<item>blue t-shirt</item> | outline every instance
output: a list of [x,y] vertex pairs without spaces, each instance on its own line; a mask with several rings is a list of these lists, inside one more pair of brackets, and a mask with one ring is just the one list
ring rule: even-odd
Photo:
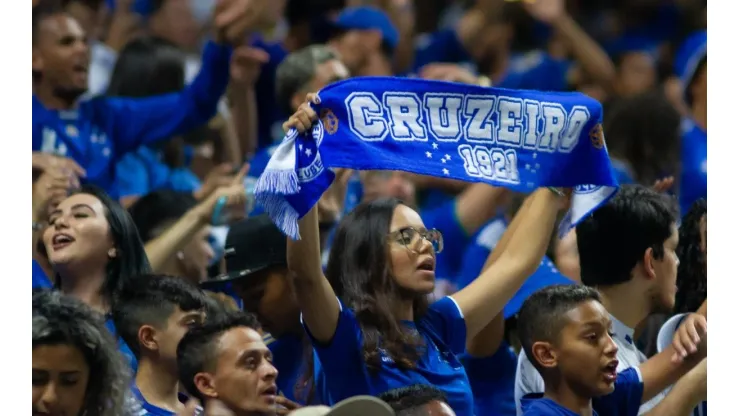
[[182,192],[193,192],[201,188],[201,180],[187,167],[172,168],[163,162],[161,152],[146,146],[142,146],[135,151],[125,154],[116,166],[116,178],[120,197],[133,196],[143,196],[156,190],[167,189]]
[[118,348],[120,353],[124,356],[130,367],[132,371],[132,374],[136,374],[138,367],[138,362],[136,358],[131,350],[124,340],[118,335],[112,318],[108,317],[105,322],[106,327],[114,336],[118,338]]
[[376,396],[390,390],[415,384],[433,385],[444,392],[452,408],[458,416],[473,416],[473,396],[465,370],[455,355],[464,353],[466,338],[466,326],[460,309],[452,298],[446,297],[431,305],[427,313],[416,322],[402,322],[418,332],[426,344],[425,352],[416,364],[416,369],[409,371],[400,370],[388,355],[382,354],[381,368],[377,374],[370,373],[363,358],[363,335],[354,312],[340,303],[340,312],[336,330],[332,340],[324,346],[312,339],[313,346],[319,358],[326,377],[326,386],[332,399],[337,402],[356,395],[369,395]]
[[[535,50],[530,52],[512,54],[507,66],[505,75],[495,86],[500,88],[521,89],[529,89],[545,91],[560,91],[567,90],[569,86],[567,76],[572,66],[571,61],[555,59],[543,51]],[[425,65],[437,62],[453,63],[461,65],[471,71],[476,73],[476,66],[471,57],[459,40],[455,29],[446,29],[435,33],[421,36],[417,41],[413,68],[416,73]]]
[[32,260],[32,271],[33,289],[50,288],[54,287],[51,281],[47,276],[44,271],[41,267],[36,260]]
[[679,201],[682,214],[687,213],[693,203],[698,199],[707,197],[707,132],[701,128],[689,119],[684,119],[682,126],[682,167],[680,179]]
[[493,355],[483,358],[477,358],[464,353],[458,357],[465,368],[473,392],[476,415],[497,416],[516,416],[516,409],[514,393],[517,362],[517,357],[507,342],[502,342],[500,347]]
[[434,208],[420,211],[420,216],[426,227],[430,229],[434,228],[440,231],[443,237],[443,251],[437,255],[436,262],[435,273],[437,278],[456,284],[458,279],[457,278],[465,248],[468,245],[470,238],[458,220],[456,210],[456,200],[452,199],[443,205]]
[[[321,396],[326,392],[325,379],[321,370],[321,365],[313,350],[312,354],[314,358],[313,377],[314,386],[312,400],[308,403],[308,393],[307,384],[300,385],[307,369],[304,342],[300,337],[292,334],[287,334],[277,339],[268,334],[262,338],[273,354],[273,364],[279,370],[276,382],[280,394],[293,401],[303,405],[309,404],[316,405],[322,404],[327,405],[333,405],[331,399]],[[299,398],[296,393],[300,394]],[[310,348],[310,344],[306,345]]]
[[[592,400],[593,416],[637,416],[641,405],[644,386],[639,371],[634,368],[629,368],[619,373],[612,393]],[[532,398],[538,395],[527,395],[522,401],[523,416],[580,416],[576,413],[547,398]]]
[[[130,388],[135,402],[131,409],[134,416],[176,416],[176,413],[156,406],[147,402],[145,398],[137,387],[134,385]],[[185,404],[189,399],[187,395],[180,393],[179,392],[178,397],[181,403]],[[202,409],[198,409],[199,412]]]
[[74,160],[88,172],[83,182],[98,185],[116,199],[120,196],[116,183],[115,164],[123,155],[144,145],[167,139],[204,124],[216,113],[218,103],[228,84],[231,47],[208,42],[204,50],[202,67],[194,82],[180,92],[146,98],[122,98],[100,97],[81,101],[74,111],[56,111],[45,108],[37,97],[33,95],[32,126],[32,149],[67,157]]

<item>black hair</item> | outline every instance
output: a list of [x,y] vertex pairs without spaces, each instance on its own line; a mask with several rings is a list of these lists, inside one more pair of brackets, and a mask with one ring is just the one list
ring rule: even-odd
[[395,412],[396,416],[426,416],[428,413],[424,406],[432,402],[436,401],[444,403],[448,403],[445,393],[438,388],[431,385],[417,384],[395,389],[386,392],[380,395],[379,398],[389,404]]
[[[88,194],[99,200],[104,207],[105,215],[117,255],[108,261],[106,268],[106,274],[102,290],[102,294],[108,302],[112,302],[116,294],[128,280],[134,277],[150,273],[151,267],[142,242],[139,236],[136,226],[128,213],[121,205],[100,188],[94,185],[87,184],[76,190],[70,195],[83,194]],[[55,280],[56,286],[60,285],[60,277],[57,273]]]
[[146,195],[139,199],[129,208],[129,212],[141,236],[144,241],[149,241],[157,237],[164,231],[163,227],[168,225],[178,220],[187,212],[198,204],[195,198],[191,193],[173,191],[175,190],[157,190]]
[[595,289],[583,285],[573,284],[571,285],[552,285],[537,290],[526,299],[521,308],[518,315],[518,336],[522,347],[528,359],[539,371],[540,367],[537,360],[533,356],[532,347],[535,342],[557,342],[561,332],[568,322],[564,317],[567,312],[590,300],[601,302],[601,297]]
[[189,394],[203,401],[202,395],[194,383],[195,374],[211,369],[214,365],[218,354],[217,347],[218,341],[225,332],[235,328],[244,327],[259,331],[261,327],[255,315],[239,311],[233,311],[206,318],[206,322],[201,326],[189,330],[177,346],[177,356],[179,380]]
[[315,20],[321,18],[329,12],[342,10],[346,5],[346,0],[314,0],[310,1],[302,0],[288,0],[286,5],[285,12],[286,21],[291,26],[306,22],[310,22]]
[[34,290],[32,297],[32,347],[70,345],[81,352],[89,368],[90,376],[86,389],[84,404],[81,414],[89,416],[116,416],[123,415],[125,396],[128,390],[131,375],[112,335],[104,325],[103,317],[81,301],[56,291],[48,290]]
[[415,332],[409,331],[398,322],[393,313],[395,304],[401,300],[412,298],[414,319],[419,319],[426,313],[428,305],[427,296],[408,293],[397,285],[391,273],[387,241],[394,209],[403,203],[396,198],[381,198],[359,205],[342,219],[335,234],[326,269],[326,275],[338,297],[355,312],[363,337],[363,359],[372,372],[381,368],[381,348],[403,370],[415,369],[418,360],[424,352],[423,339]]
[[175,92],[183,89],[185,85],[184,54],[172,44],[162,39],[150,37],[144,37],[129,42],[120,53],[114,67],[106,94],[107,96],[128,97],[138,98]]
[[604,124],[604,135],[609,139],[609,149],[611,154],[628,162],[634,173],[636,182],[649,186],[658,178],[677,174],[679,165],[680,153],[681,117],[662,91],[649,91],[635,96],[618,100],[609,107]]
[[678,212],[675,200],[650,188],[638,185],[627,185],[621,187],[616,195],[576,226],[576,233],[581,272],[581,280],[583,284],[594,287],[618,285],[630,281],[633,268],[642,260],[646,250],[652,247],[654,259],[662,259],[664,255],[664,242],[671,236],[678,217]]
[[707,270],[706,255],[701,246],[702,234],[701,226],[702,220],[707,214],[707,207],[705,198],[695,201],[688,213],[683,218],[679,231],[679,244],[676,252],[680,261],[677,274],[677,291],[675,301],[675,313],[681,313],[695,312],[707,298]]
[[104,4],[104,0],[62,0],[62,5],[65,7],[73,3],[78,3],[86,7],[95,11],[99,10],[102,5]]
[[50,17],[58,14],[65,13],[64,7],[59,0],[41,0],[32,10],[32,44],[36,45],[39,33],[38,32],[41,22]]
[[177,308],[185,312],[204,310],[207,302],[206,296],[200,289],[181,278],[163,275],[143,275],[129,280],[117,294],[113,309],[113,320],[117,331],[138,359],[141,355],[138,336],[139,329],[144,325],[149,325],[162,330],[167,326],[168,320]]

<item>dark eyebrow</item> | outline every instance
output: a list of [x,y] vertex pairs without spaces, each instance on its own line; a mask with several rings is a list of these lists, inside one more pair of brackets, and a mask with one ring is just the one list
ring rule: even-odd
[[81,204],[76,204],[70,208],[73,210],[81,208],[86,208],[94,212],[94,210],[90,205],[79,203]]

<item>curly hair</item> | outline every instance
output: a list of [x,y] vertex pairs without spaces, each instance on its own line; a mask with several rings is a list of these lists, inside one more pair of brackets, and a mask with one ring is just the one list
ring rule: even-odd
[[103,317],[77,299],[64,295],[59,291],[39,290],[33,292],[32,303],[32,343],[34,348],[46,345],[70,345],[78,349],[84,357],[90,369],[90,380],[86,388],[84,407],[81,413],[87,416],[121,416],[125,414],[125,401],[131,376],[123,357],[118,351],[116,342],[104,324]]
[[701,248],[702,234],[701,223],[707,212],[706,199],[700,199],[695,202],[683,219],[679,231],[679,243],[676,252],[680,262],[677,273],[677,285],[678,289],[676,294],[675,313],[695,312],[705,300],[707,295],[707,273],[706,252]]

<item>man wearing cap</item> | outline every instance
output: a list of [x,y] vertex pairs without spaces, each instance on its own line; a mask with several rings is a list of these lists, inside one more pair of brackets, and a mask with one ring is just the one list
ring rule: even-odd
[[399,34],[389,17],[381,10],[372,6],[346,8],[338,17],[334,23],[335,33],[327,44],[333,48],[340,54],[342,61],[348,68],[353,75],[372,76],[392,76],[392,61],[394,53],[399,41]]
[[690,113],[684,120],[682,126],[682,168],[680,179],[679,201],[682,214],[686,214],[695,200],[707,197],[707,75],[706,71],[707,53],[707,30],[695,33],[687,38],[676,55],[675,71],[680,80],[684,99],[689,107]]
[[322,404],[330,402],[324,398],[319,399],[322,380],[320,369],[314,365],[319,360],[312,360],[312,350],[309,343],[304,342],[305,333],[300,323],[300,311],[288,275],[286,255],[286,238],[265,214],[242,221],[231,227],[226,242],[226,274],[205,282],[203,287],[222,290],[228,286],[242,300],[244,309],[256,314],[266,333],[263,340],[273,354],[273,363],[279,370],[276,383],[281,394],[292,400],[303,404],[307,403]]

